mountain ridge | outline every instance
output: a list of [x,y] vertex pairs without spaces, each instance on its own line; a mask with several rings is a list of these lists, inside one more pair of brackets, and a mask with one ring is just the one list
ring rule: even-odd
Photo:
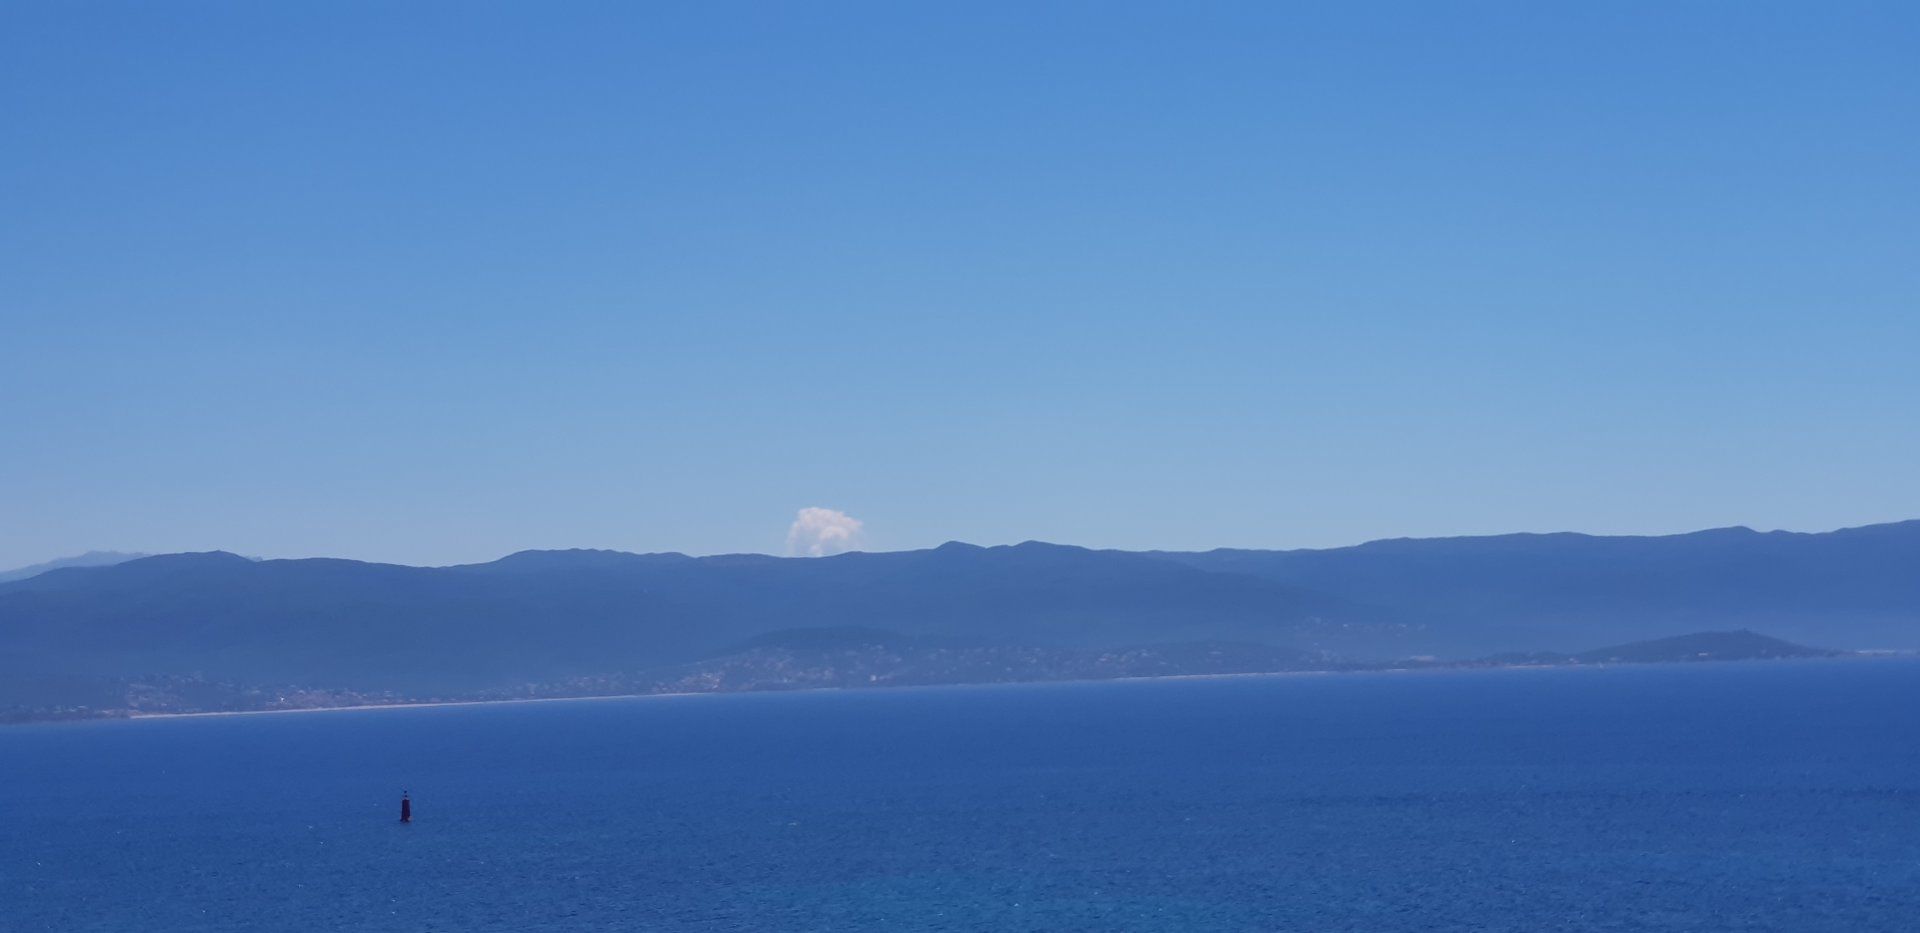
[[1598,536],[1566,533],[1381,540],[1347,548],[1273,551],[1226,549],[1197,552],[1155,551],[1154,556],[1207,570],[1247,574],[1350,598],[1359,594],[1415,614],[1437,629],[1480,629],[1479,650],[1547,647],[1544,636],[1612,625],[1615,641],[1657,637],[1677,631],[1756,625],[1790,638],[1819,642],[1834,629],[1862,642],[1897,647],[1920,647],[1920,552],[1920,521],[1904,521],[1819,532],[1758,531],[1737,527],[1661,536]]
[[106,566],[151,556],[145,553],[98,550],[91,550],[81,554],[58,558],[31,565],[0,571],[0,584],[26,579],[55,570],[72,567],[83,567]]
[[1214,574],[1168,562],[1064,546],[967,549],[953,548],[802,559],[733,555],[699,558],[579,552],[514,555],[490,565],[429,568],[318,558],[253,561],[223,552],[165,555],[87,571],[73,570],[0,587],[0,674],[53,670],[92,676],[183,670],[374,688],[411,684],[465,687],[559,676],[607,667],[632,668],[684,661],[767,631],[829,625],[866,625],[914,636],[1073,647],[1151,640],[1173,628],[1204,636],[1315,644],[1343,633],[1321,628],[1326,615],[1372,624],[1371,614],[1338,601],[1255,578]]
[[588,549],[521,551],[479,564],[421,567],[330,558],[255,560],[223,551],[157,555],[99,567],[68,567],[0,585],[0,678],[24,684],[191,673],[224,680],[419,694],[480,691],[690,663],[786,631],[884,632],[899,645],[1033,650],[1018,657],[1058,657],[1177,644],[1245,644],[1365,665],[1421,656],[1466,660],[1507,652],[1550,652],[1565,644],[1623,644],[1685,632],[1761,629],[1793,641],[1854,649],[1920,647],[1920,521],[1811,533],[1715,529],[1674,536],[1506,535],[1443,539],[1386,539],[1349,548],[1287,551],[1127,552],[1032,541],[983,547],[956,541],[914,551],[856,552],[821,558],[626,552]]

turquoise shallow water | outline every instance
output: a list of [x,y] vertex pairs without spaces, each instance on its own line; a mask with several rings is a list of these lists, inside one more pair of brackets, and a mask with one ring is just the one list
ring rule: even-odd
[[[1286,677],[671,698],[24,726],[0,729],[0,930],[1182,930],[1682,930],[1899,931],[1920,929],[1920,661],[1878,660]],[[414,792],[417,822],[396,823],[400,788]]]

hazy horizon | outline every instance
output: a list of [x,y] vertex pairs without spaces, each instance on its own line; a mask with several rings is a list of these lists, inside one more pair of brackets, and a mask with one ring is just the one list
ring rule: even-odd
[[365,558],[347,554],[245,554],[223,547],[141,551],[136,549],[94,548],[80,553],[59,555],[16,566],[0,566],[0,574],[76,558],[111,555],[134,558],[184,553],[232,553],[254,560],[294,560],[316,558],[332,558],[430,568],[489,562],[518,553],[533,551],[612,551],[635,554],[677,553],[693,557],[740,555],[779,557],[821,557],[849,553],[885,553],[924,550],[955,542],[987,548],[1036,543],[1100,550],[1140,551],[1283,550],[1334,550],[1381,541],[1522,535],[1572,534],[1593,537],[1667,537],[1713,531],[1746,530],[1758,533],[1822,534],[1870,526],[1899,524],[1920,519],[1892,518],[1862,524],[1817,528],[1764,528],[1746,524],[1727,525],[1665,532],[1604,534],[1572,529],[1506,531],[1456,535],[1393,535],[1337,544],[1313,546],[1270,545],[1228,545],[1188,548],[1112,548],[1078,542],[1031,538],[993,542],[967,541],[955,538],[909,547],[853,547],[814,554],[801,554],[776,549],[699,552],[675,548],[641,551],[626,548],[573,545],[515,548],[478,559],[432,563]]

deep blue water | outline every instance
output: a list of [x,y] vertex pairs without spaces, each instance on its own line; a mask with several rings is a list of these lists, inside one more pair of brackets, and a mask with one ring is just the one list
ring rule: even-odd
[[[0,930],[359,930],[1667,930],[1900,931],[1920,929],[1920,660],[1884,660],[1319,676],[693,697],[0,727]],[[401,787],[413,790],[417,822],[396,823]]]

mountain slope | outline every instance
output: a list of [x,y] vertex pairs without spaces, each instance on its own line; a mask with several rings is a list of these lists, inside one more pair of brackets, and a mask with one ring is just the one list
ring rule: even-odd
[[1745,630],[1726,632],[1704,632],[1615,646],[1583,652],[1572,657],[1583,663],[1658,663],[1682,661],[1733,660],[1770,660],[1835,656],[1835,652],[1800,645]]
[[0,583],[6,583],[33,577],[52,570],[70,567],[108,566],[148,556],[144,554],[109,551],[90,551],[82,554],[0,572]]

